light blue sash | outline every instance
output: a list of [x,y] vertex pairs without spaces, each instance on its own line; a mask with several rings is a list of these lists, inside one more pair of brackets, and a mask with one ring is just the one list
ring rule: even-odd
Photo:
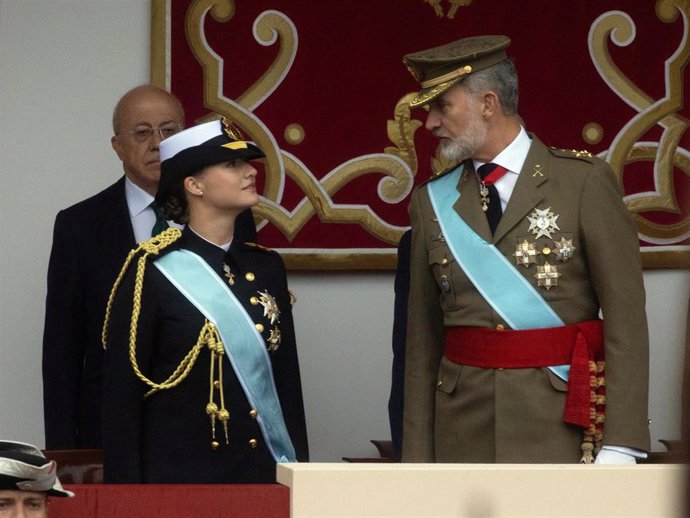
[[153,263],[170,281],[217,329],[223,342],[226,353],[250,404],[258,412],[257,419],[270,452],[277,462],[295,462],[296,456],[284,420],[274,382],[272,370],[264,341],[254,325],[253,321],[229,288],[202,258],[185,249],[170,252]]
[[[428,183],[427,188],[432,206],[438,220],[442,233],[453,256],[475,287],[500,316],[515,330],[561,326],[565,324],[528,281],[494,245],[484,240],[470,228],[453,208],[460,196],[457,186],[462,170],[462,165],[454,171]],[[567,381],[570,365],[548,367],[557,375]]]

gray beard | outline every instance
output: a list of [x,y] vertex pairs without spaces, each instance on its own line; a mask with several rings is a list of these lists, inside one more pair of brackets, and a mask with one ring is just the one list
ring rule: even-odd
[[440,148],[441,155],[445,160],[460,162],[473,157],[484,142],[486,138],[487,130],[487,126],[478,114],[471,118],[469,122],[468,127],[464,135],[455,138],[455,139],[443,141]]

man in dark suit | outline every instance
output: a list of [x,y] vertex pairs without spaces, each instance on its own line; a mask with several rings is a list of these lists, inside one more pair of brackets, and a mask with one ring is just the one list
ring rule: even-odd
[[391,433],[393,452],[396,459],[400,459],[402,448],[403,414],[404,402],[405,345],[406,341],[408,303],[410,278],[410,257],[411,231],[407,230],[402,236],[398,244],[396,273],[394,284],[394,314],[392,338],[393,362],[392,361],[391,387],[388,405],[389,422]]
[[[149,238],[165,225],[151,204],[156,193],[160,174],[159,147],[160,141],[184,128],[184,113],[180,102],[166,91],[151,85],[143,85],[128,91],[119,101],[114,109],[112,146],[122,162],[124,176],[102,192],[59,212],[56,218],[48,274],[48,285],[43,343],[43,372],[46,449],[101,448],[101,399],[102,355],[101,334],[107,298],[127,253],[139,242]],[[235,234],[239,241],[255,241],[256,233],[251,213],[246,211],[238,221]]]
[[414,192],[410,205],[412,239],[404,404],[403,462],[579,462],[633,463],[649,449],[647,417],[648,385],[648,339],[640,256],[636,231],[608,164],[588,153],[548,148],[524,128],[517,110],[517,73],[505,50],[511,41],[506,36],[478,36],[405,56],[404,62],[422,86],[410,104],[429,108],[425,127],[440,139],[441,154],[460,165],[426,182]]

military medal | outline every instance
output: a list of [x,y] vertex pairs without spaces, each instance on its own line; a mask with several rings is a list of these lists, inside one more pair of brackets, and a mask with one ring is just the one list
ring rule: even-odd
[[267,317],[271,324],[279,322],[279,318],[280,312],[278,305],[275,298],[267,292],[257,292],[260,296],[258,301],[264,309],[263,317]]
[[526,240],[522,241],[524,242],[516,244],[516,251],[512,254],[515,258],[517,266],[523,265],[527,268],[531,263],[536,263],[536,259],[537,253],[534,243],[530,243]]
[[530,216],[526,217],[530,223],[529,229],[528,230],[534,234],[537,239],[543,236],[550,238],[552,238],[551,233],[556,230],[560,230],[556,222],[559,216],[560,215],[554,215],[550,207],[543,210],[536,209]]
[[480,185],[480,189],[481,205],[482,211],[486,212],[488,210],[489,198],[488,199],[489,194],[489,190],[488,188],[483,181],[482,181]]
[[274,352],[278,350],[282,339],[280,329],[275,325],[270,331],[269,336],[267,340],[268,344],[268,352]]
[[235,277],[233,273],[231,272],[230,268],[227,264],[223,264],[224,277],[225,276],[228,280],[228,284],[232,287],[235,283]]
[[572,256],[576,248],[573,246],[572,239],[569,240],[562,237],[560,241],[554,241],[554,252],[559,260],[563,262],[567,262]]
[[544,265],[537,266],[537,271],[534,276],[537,280],[537,286],[546,288],[548,290],[554,286],[558,286],[558,279],[561,275],[558,271],[558,267],[545,262]]

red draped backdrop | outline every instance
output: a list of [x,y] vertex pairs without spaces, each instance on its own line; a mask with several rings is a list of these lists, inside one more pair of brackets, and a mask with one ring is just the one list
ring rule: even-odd
[[152,81],[171,90],[184,103],[188,124],[205,121],[215,113],[231,117],[268,155],[262,170],[264,202],[256,209],[260,243],[282,251],[290,268],[393,268],[396,242],[408,225],[407,205],[412,187],[448,165],[435,157],[435,141],[424,128],[425,110],[409,110],[406,97],[417,85],[401,62],[402,55],[464,37],[482,34],[506,34],[513,40],[508,50],[520,74],[520,112],[527,128],[548,145],[590,152],[610,161],[638,227],[644,264],[648,267],[690,267],[690,139],[686,132],[689,110],[684,104],[690,6],[682,1],[585,0],[577,2],[557,0],[406,0],[384,1],[352,0],[152,0]]

